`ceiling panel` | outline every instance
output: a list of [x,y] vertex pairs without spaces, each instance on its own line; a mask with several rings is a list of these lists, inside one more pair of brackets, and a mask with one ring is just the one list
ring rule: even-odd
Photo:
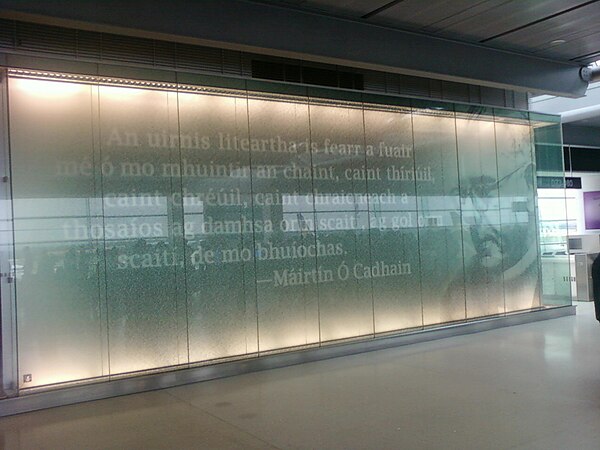
[[566,43],[558,45],[553,45],[549,44],[545,46],[540,47],[537,53],[538,55],[562,59],[568,59],[584,63],[592,62],[600,59],[600,30],[596,29],[594,30],[587,30],[565,36]]
[[476,41],[486,40],[519,28],[566,10],[584,4],[588,0],[506,0],[501,2],[486,3],[475,6],[462,13],[444,20],[431,27],[428,31],[451,37],[460,38]]
[[367,14],[381,7],[390,3],[390,0],[280,0],[271,2],[280,6],[288,5],[303,9],[333,14],[339,16],[358,19]]
[[470,9],[482,4],[496,4],[501,3],[506,0],[403,0],[384,10],[370,17],[369,22],[407,29],[419,30],[433,25],[456,15],[463,14]]
[[[596,2],[566,13],[488,41],[490,45],[510,48],[532,53],[538,53],[545,56],[556,56],[571,59],[582,55],[578,54],[566,54],[560,50],[561,45],[549,46],[555,40],[565,40],[567,45],[570,39],[582,38],[582,36],[592,36],[600,30],[600,3]],[[594,39],[589,39],[589,43],[594,45],[600,51],[600,43]]]
[[[600,0],[338,0],[261,0],[267,3],[297,8],[325,14],[349,18],[360,21],[447,38],[556,59],[586,63],[600,59]],[[552,45],[551,41],[564,40],[562,45]]]

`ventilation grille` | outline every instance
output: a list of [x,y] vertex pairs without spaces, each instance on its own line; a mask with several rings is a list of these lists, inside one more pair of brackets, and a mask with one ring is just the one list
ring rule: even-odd
[[22,54],[33,54],[50,55],[84,61],[126,64],[172,70],[210,73],[273,79],[257,70],[257,65],[272,64],[284,67],[282,80],[308,84],[318,84],[332,72],[336,74],[336,87],[377,92],[522,109],[528,109],[527,95],[519,92],[396,74],[311,63],[303,61],[273,58],[266,60],[264,56],[230,50],[103,33],[0,19],[0,49]]
[[425,78],[377,72],[365,72],[364,79],[364,90],[393,94],[459,102],[463,102],[519,109],[528,110],[528,98],[526,93],[488,87],[436,80]]
[[244,70],[242,52],[126,36],[65,28],[0,19],[0,47],[14,52],[57,55],[71,59],[96,62],[114,62],[148,66],[156,68],[206,72],[236,75],[244,75],[250,72],[249,68]]
[[362,73],[345,70],[339,67],[314,67],[293,61],[288,62],[266,61],[257,59],[252,61],[252,76],[256,78],[324,86],[358,90],[364,90],[364,76]]

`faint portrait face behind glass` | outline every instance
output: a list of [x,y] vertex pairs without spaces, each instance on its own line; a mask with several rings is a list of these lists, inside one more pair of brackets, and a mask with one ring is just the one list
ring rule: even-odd
[[[503,273],[511,270],[522,273],[536,260],[530,257],[531,249],[535,249],[534,205],[530,198],[533,187],[531,176],[532,162],[523,160],[523,164],[498,180],[488,175],[474,176],[463,180],[461,187],[461,202],[463,210],[463,220],[469,233],[464,237],[466,245],[471,244],[474,254],[471,263],[472,267],[479,267],[488,271],[502,267]],[[519,273],[511,273],[511,279]]]

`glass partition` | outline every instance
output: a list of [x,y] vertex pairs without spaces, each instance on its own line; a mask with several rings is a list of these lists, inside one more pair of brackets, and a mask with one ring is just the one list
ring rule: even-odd
[[369,217],[367,193],[366,159],[363,114],[363,110],[359,105],[328,103],[314,100],[310,106],[313,182],[313,190],[317,241],[331,250],[317,256],[317,266],[327,274],[326,280],[318,285],[319,312],[321,340],[325,341],[372,334],[374,329],[372,289],[372,280],[368,273],[371,263],[368,221]]
[[539,247],[535,205],[535,171],[533,157],[532,137],[527,115],[519,112],[508,113],[496,110],[495,130],[498,167],[498,174],[500,221],[499,235],[501,239],[503,280],[505,293],[505,311],[516,311],[540,307],[539,284]]
[[454,112],[430,110],[415,110],[412,115],[415,161],[416,166],[427,168],[428,176],[418,181],[416,194],[419,212],[419,256],[421,264],[421,288],[424,325],[429,325],[466,319],[464,256],[462,237],[462,217],[460,196],[456,128]]
[[311,154],[310,115],[307,99],[284,98],[280,97],[266,99],[253,97],[248,100],[249,130],[249,146],[252,174],[252,206],[254,225],[254,253],[256,272],[255,282],[257,308],[258,348],[262,351],[319,343],[318,270],[318,248],[325,244],[316,238]]
[[364,110],[366,153],[366,169],[364,176],[368,192],[369,220],[369,242],[370,250],[375,332],[380,332],[419,327],[423,324],[420,285],[421,264],[420,263],[416,185],[423,181],[430,168],[425,164],[416,165],[413,139],[411,109],[404,107],[375,108],[370,106]]
[[185,244],[181,262],[185,277],[180,285],[185,292],[188,332],[190,362],[196,362],[257,352],[256,292],[254,286],[255,270],[254,261],[253,214],[251,197],[250,150],[247,146],[234,143],[248,141],[247,96],[233,91],[230,96],[187,93],[179,93],[178,103],[180,140],[179,145],[180,160],[173,163],[171,170],[179,176],[174,204],[182,205],[183,214],[177,221],[178,234],[183,237]]
[[495,137],[495,123],[489,119],[490,111],[483,108],[472,108],[471,110],[459,113],[456,119],[456,128],[458,155],[459,181],[459,189],[462,217],[462,231],[465,274],[465,288],[467,317],[475,317],[505,313],[505,305],[503,275],[503,256],[500,215],[500,206],[498,166]]
[[[74,80],[42,79],[13,72],[9,80],[10,136],[14,198],[19,379],[22,388],[202,364],[391,333],[567,303],[559,282],[540,302],[540,256],[536,225],[535,156],[544,157],[561,142],[551,123],[529,120],[528,114],[448,104],[351,95],[290,87],[273,88],[267,84],[239,90],[91,78]],[[551,280],[542,258],[544,286]]]
[[105,375],[109,373],[106,349],[108,340],[105,314],[106,304],[99,286],[105,282],[100,262],[104,266],[102,233],[95,233],[102,217],[101,188],[97,183],[94,169],[96,137],[92,108],[97,96],[97,86],[47,80],[11,79],[9,83],[10,93],[10,126],[15,248],[14,270],[16,279],[19,377],[23,387],[50,384]]
[[553,306],[570,305],[572,297],[571,288],[571,271],[568,247],[569,224],[567,212],[566,192],[561,127],[560,122],[554,117],[535,113],[531,113],[530,119],[533,132],[535,151],[536,174],[539,185],[537,189],[538,202],[542,284],[542,301],[544,305]]
[[104,244],[108,339],[108,353],[111,373],[121,373],[179,364],[187,362],[187,348],[181,349],[177,342],[186,337],[185,315],[178,314],[185,300],[177,291],[184,287],[178,283],[181,257],[177,243],[183,236],[173,234],[178,218],[172,201],[174,192],[180,192],[179,174],[171,169],[174,165],[179,166],[179,140],[177,116],[177,93],[167,91],[100,85],[98,95],[98,125],[100,140],[97,150],[100,156],[103,226],[98,233]]

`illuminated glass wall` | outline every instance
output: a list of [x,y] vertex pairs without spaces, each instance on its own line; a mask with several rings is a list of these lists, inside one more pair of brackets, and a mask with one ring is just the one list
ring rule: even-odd
[[299,90],[296,95],[175,86],[122,85],[97,80],[76,82],[27,78],[13,74],[9,81],[10,138],[14,197],[19,382],[22,388],[171,367],[179,367],[337,341],[541,307],[539,257],[535,209],[533,132],[528,115],[506,111],[377,97],[341,98],[342,93]]

